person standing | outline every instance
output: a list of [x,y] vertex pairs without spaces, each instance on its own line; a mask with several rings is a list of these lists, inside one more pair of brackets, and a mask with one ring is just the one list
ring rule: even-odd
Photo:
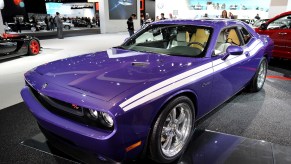
[[164,13],[161,13],[161,17],[160,20],[165,20],[167,18],[164,17]]
[[258,13],[255,17],[255,19],[260,20],[260,17]]
[[63,35],[63,23],[60,17],[60,16],[59,12],[56,12],[55,20],[57,27],[57,35],[59,39],[63,39],[64,38]]
[[225,10],[223,10],[221,16],[221,18],[228,18],[227,15],[227,11]]
[[46,25],[46,30],[49,31],[49,20],[47,15],[44,20],[44,21]]
[[128,18],[127,23],[129,35],[132,36],[134,33],[134,26],[133,19],[137,18],[136,17],[136,14],[132,14],[131,17]]
[[55,25],[54,18],[52,16],[49,18],[50,26],[50,30],[54,31]]
[[156,15],[155,21],[159,21],[160,20],[158,15],[157,17]]
[[229,12],[229,17],[227,18],[232,19],[234,19],[234,14],[233,16],[232,12]]
[[21,33],[21,26],[19,18],[16,18],[16,26],[17,34],[18,32]]

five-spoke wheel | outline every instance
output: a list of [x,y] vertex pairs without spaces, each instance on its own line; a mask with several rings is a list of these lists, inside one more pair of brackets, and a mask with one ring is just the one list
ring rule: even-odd
[[178,158],[182,154],[190,140],[194,130],[194,114],[195,112],[193,103],[187,96],[181,96],[174,99],[167,104],[162,110],[155,123],[151,134],[149,143],[150,157],[157,162],[166,163],[172,162]]

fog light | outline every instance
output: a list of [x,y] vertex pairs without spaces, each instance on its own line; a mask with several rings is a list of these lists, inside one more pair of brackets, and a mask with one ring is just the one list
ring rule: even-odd
[[109,114],[102,112],[102,115],[105,122],[108,127],[112,127],[113,125],[113,120],[111,116]]
[[98,119],[98,112],[95,110],[89,109],[90,114],[94,119]]

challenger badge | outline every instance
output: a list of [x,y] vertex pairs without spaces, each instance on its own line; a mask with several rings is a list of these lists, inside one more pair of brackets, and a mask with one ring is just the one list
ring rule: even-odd
[[79,110],[80,107],[79,106],[75,104],[71,104],[72,108],[73,108],[77,110]]

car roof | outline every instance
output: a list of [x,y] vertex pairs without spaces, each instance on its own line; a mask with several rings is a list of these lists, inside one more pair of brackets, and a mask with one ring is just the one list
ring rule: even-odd
[[167,19],[165,20],[159,21],[152,23],[155,24],[175,24],[188,25],[205,26],[216,28],[222,28],[228,26],[230,26],[238,24],[245,24],[242,21],[230,19]]

